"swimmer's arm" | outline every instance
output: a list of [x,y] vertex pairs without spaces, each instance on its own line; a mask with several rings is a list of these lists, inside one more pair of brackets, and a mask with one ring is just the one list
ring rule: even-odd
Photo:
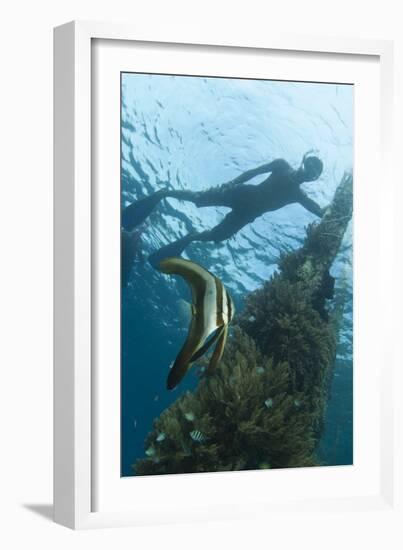
[[285,169],[290,168],[288,164],[285,160],[281,159],[276,159],[276,160],[245,172],[230,182],[236,184],[240,184],[245,182],[259,175],[281,169]]
[[324,213],[324,209],[321,208],[316,202],[311,199],[301,191],[300,191],[298,199],[298,202],[305,208],[310,212],[316,215],[321,218],[322,217]]

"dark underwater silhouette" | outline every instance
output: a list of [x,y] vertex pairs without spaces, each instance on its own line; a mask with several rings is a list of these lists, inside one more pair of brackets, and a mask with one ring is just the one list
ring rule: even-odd
[[[124,230],[129,231],[143,223],[162,199],[169,197],[192,202],[198,207],[224,206],[232,209],[221,222],[211,229],[199,233],[193,232],[161,248],[150,256],[149,261],[155,268],[163,258],[171,256],[180,256],[185,249],[191,242],[198,241],[205,242],[209,241],[220,242],[229,239],[244,227],[266,212],[274,211],[293,203],[299,203],[306,209],[319,217],[323,216],[323,211],[320,206],[307,196],[300,188],[302,183],[317,180],[321,175],[323,168],[323,163],[317,156],[310,156],[308,152],[304,157],[299,168],[295,170],[283,159],[277,159],[269,163],[245,172],[230,182],[198,192],[187,190],[176,190],[162,189],[127,206],[122,213],[122,226]],[[246,181],[266,173],[271,173],[263,182],[257,185],[245,185]]]

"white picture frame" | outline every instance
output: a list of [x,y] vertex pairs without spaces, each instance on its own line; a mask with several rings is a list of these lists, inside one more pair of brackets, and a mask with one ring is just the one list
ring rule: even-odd
[[[281,51],[283,55],[315,56],[319,53],[335,61],[359,56],[376,63],[379,84],[374,101],[379,99],[379,126],[379,145],[373,153],[382,157],[384,181],[391,181],[392,117],[392,42],[324,37],[275,35],[242,39],[227,32],[218,38],[205,30],[200,37],[188,36],[185,28],[180,35],[151,36],[129,25],[83,22],[72,22],[55,29],[54,49],[55,117],[55,280],[54,489],[55,521],[72,528],[83,528],[258,516],[266,514],[310,508],[313,512],[348,508],[356,510],[381,510],[392,506],[393,500],[393,389],[393,352],[388,301],[393,284],[391,270],[381,269],[373,275],[372,283],[383,289],[373,299],[377,314],[383,321],[378,333],[380,347],[374,352],[373,393],[366,397],[379,399],[379,417],[379,434],[375,449],[379,454],[373,466],[349,492],[345,490],[346,484],[354,482],[355,473],[341,473],[341,486],[335,471],[318,474],[304,468],[305,484],[300,473],[278,471],[274,481],[273,472],[251,472],[216,474],[202,479],[198,476],[159,476],[139,479],[130,506],[112,486],[104,477],[109,475],[98,462],[96,455],[101,449],[97,432],[105,430],[97,420],[97,404],[100,390],[96,379],[95,359],[97,355],[95,335],[98,315],[99,284],[95,284],[97,261],[95,244],[99,227],[96,222],[101,207],[95,197],[91,159],[95,140],[92,115],[97,107],[93,105],[94,83],[94,47],[98,40],[112,41],[116,44],[156,44],[162,52],[171,45],[200,52],[207,47],[210,53],[234,50],[241,51],[243,56]],[[385,192],[378,196],[374,173],[368,196],[368,208],[362,210],[361,227],[371,222],[371,235],[379,245],[365,250],[358,271],[364,273],[366,259],[379,260],[393,253],[388,245],[390,226],[386,220],[394,191],[384,183]],[[279,499],[256,493],[267,473],[279,494],[287,483],[299,487]],[[110,505],[98,507],[98,483],[110,488]],[[204,487],[221,485],[220,494],[226,494],[226,499],[209,503],[209,494]],[[360,280],[362,304],[373,287]],[[328,483],[342,488],[327,497],[322,487]],[[181,505],[181,497],[198,494],[199,500]],[[160,491],[159,502],[146,501],[146,494]],[[376,471],[373,487],[364,488]],[[368,219],[368,212],[376,213],[376,223]],[[372,312],[362,307],[362,318]],[[112,242],[110,251],[116,254],[117,248]],[[375,326],[368,326],[369,335]]]

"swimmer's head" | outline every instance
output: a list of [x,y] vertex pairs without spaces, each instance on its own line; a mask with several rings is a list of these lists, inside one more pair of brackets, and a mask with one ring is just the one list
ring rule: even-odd
[[319,178],[323,170],[323,163],[318,157],[314,156],[305,156],[302,162],[302,164],[299,170],[301,173],[302,180],[305,182],[315,181]]

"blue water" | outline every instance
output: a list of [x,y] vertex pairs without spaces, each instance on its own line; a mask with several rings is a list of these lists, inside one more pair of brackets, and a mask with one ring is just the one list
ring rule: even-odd
[[[318,181],[303,184],[304,191],[322,207],[329,203],[344,171],[353,168],[353,87],[348,85],[285,82],[159,75],[124,74],[122,79],[122,207],[161,188],[202,190],[230,180],[245,171],[278,158],[285,158],[294,168],[298,168],[305,153],[313,148],[324,162],[324,170]],[[167,372],[185,339],[189,321],[184,300],[189,301],[189,292],[183,281],[159,274],[145,260],[148,254],[191,231],[201,231],[215,226],[229,210],[223,207],[199,208],[188,202],[168,199],[161,202],[141,229],[141,247],[144,260],[136,259],[129,284],[122,294],[122,475],[133,475],[132,464],[144,454],[144,440],[151,428],[153,419],[184,392],[196,386],[196,376],[190,372],[176,390],[169,392],[165,389]],[[300,247],[305,233],[304,228],[317,218],[299,205],[295,204],[264,215],[223,243],[191,243],[183,256],[198,262],[221,278],[233,297],[237,310],[241,310],[246,293],[259,287],[276,269],[280,253]],[[344,315],[340,334],[336,367],[328,409],[326,430],[319,448],[319,456],[325,464],[352,464],[352,372],[352,229],[350,224],[331,272],[337,279],[337,289],[344,295]],[[256,178],[248,183],[260,183],[267,175]]]

